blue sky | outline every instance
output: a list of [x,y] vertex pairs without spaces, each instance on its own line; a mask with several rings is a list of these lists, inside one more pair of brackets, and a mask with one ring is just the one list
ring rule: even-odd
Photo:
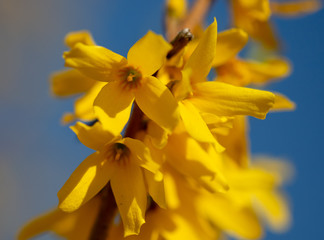
[[[129,48],[150,29],[162,34],[163,1],[135,1],[131,0],[119,1],[106,0],[82,1],[73,0],[65,1],[31,0],[27,1],[11,0],[0,0],[0,29],[1,33],[0,44],[0,71],[2,75],[0,82],[0,105],[2,116],[0,120],[1,131],[0,140],[0,188],[1,192],[0,205],[0,239],[12,239],[17,229],[28,219],[49,209],[57,204],[56,193],[79,163],[91,152],[79,143],[69,128],[61,126],[59,120],[63,112],[72,110],[73,101],[55,99],[50,95],[48,77],[51,72],[63,68],[62,54],[64,50],[63,38],[69,31],[87,29],[91,31],[97,43],[125,56]],[[280,235],[267,233],[267,239],[324,239],[321,222],[323,213],[324,194],[322,190],[324,161],[321,150],[324,143],[324,130],[321,126],[324,122],[323,108],[324,104],[323,84],[324,68],[323,61],[324,49],[323,45],[324,39],[323,25],[324,21],[324,10],[298,19],[272,18],[284,43],[283,54],[293,63],[293,73],[283,81],[271,84],[268,89],[283,93],[298,104],[295,112],[269,114],[266,120],[250,119],[251,145],[253,153],[286,159],[295,166],[295,178],[285,189],[291,203],[293,212],[293,225],[289,231]],[[227,29],[230,20],[224,9],[224,0],[220,1],[212,8],[207,20],[209,24],[215,15],[220,29]]]

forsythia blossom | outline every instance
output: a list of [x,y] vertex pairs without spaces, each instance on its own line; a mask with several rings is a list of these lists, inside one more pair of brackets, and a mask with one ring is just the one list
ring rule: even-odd
[[[249,86],[264,87],[267,83],[287,76],[290,72],[290,62],[277,54],[265,55],[260,59],[248,59],[238,55],[248,42],[249,36],[263,43],[265,47],[276,48],[279,42],[272,30],[270,19],[272,13],[291,15],[314,11],[320,6],[317,1],[301,1],[297,3],[279,3],[266,0],[230,0],[235,28],[218,33],[216,18],[204,31],[200,21],[194,23],[193,40],[189,30],[184,30],[171,42],[165,40],[162,36],[150,31],[130,48],[126,58],[106,48],[96,45],[91,35],[86,31],[74,32],[67,35],[65,42],[69,49],[63,56],[67,70],[54,73],[51,78],[51,87],[54,95],[61,97],[83,94],[75,103],[73,112],[63,116],[63,123],[79,120],[71,128],[81,143],[95,151],[81,162],[58,192],[58,207],[26,224],[19,233],[18,240],[28,239],[48,230],[64,238],[75,240],[98,239],[113,240],[124,239],[165,240],[192,239],[222,239],[226,235],[240,239],[260,239],[263,235],[263,223],[260,218],[273,230],[282,230],[289,226],[290,218],[289,207],[279,189],[284,182],[282,171],[287,169],[282,163],[270,168],[276,161],[269,159],[260,163],[251,160],[248,140],[247,115],[263,120],[270,111],[294,110],[295,104],[284,95],[254,88]],[[194,6],[190,16],[185,0],[167,0],[166,27],[172,32],[172,28],[183,27],[194,18],[197,10]]]

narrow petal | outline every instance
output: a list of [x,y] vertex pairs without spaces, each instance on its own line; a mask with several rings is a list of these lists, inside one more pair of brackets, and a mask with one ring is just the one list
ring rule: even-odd
[[287,202],[283,196],[275,191],[258,191],[254,193],[255,200],[256,198],[255,204],[261,215],[266,221],[273,230],[278,231],[282,231],[286,230],[289,226],[291,221],[291,217],[289,211],[289,206]]
[[136,102],[140,108],[148,117],[154,121],[163,128],[171,132],[177,124],[179,119],[178,105],[172,94],[167,87],[162,84],[157,78],[153,77],[147,77],[141,86],[136,90],[135,94],[135,98]]
[[74,68],[78,70],[85,75],[95,80],[100,81],[108,82],[109,81],[114,81],[119,79],[118,72],[121,67],[127,63],[126,59],[120,55],[113,52],[103,47],[99,46],[88,46],[81,43],[77,43],[69,52],[65,52],[63,56],[65,60],[65,66]]
[[198,141],[203,142],[211,142],[211,143],[215,142],[215,139],[211,133],[207,125],[202,118],[200,114],[194,105],[191,104],[189,100],[185,100],[181,102],[179,102],[179,108],[181,117],[187,131],[190,135]]
[[64,41],[67,46],[71,48],[73,48],[77,43],[81,43],[85,45],[95,45],[95,43],[91,34],[91,33],[85,30],[80,30],[82,31],[77,31],[68,33],[65,38]]
[[160,166],[152,160],[152,159],[149,148],[142,142],[140,140],[129,138],[124,138],[124,144],[130,149],[131,153],[131,157],[135,164],[137,164],[142,167],[153,173],[157,173]]
[[322,4],[320,0],[303,0],[305,1],[285,2],[271,2],[270,5],[272,13],[277,15],[288,16],[298,16],[306,14],[312,13],[321,9]]
[[204,81],[209,73],[214,59],[216,54],[217,32],[217,23],[215,18],[214,22],[207,28],[199,42],[198,46],[196,48],[188,60],[184,68],[191,68],[192,72],[191,81],[195,82],[200,81]]
[[84,240],[88,239],[95,220],[97,216],[100,205],[100,198],[94,198],[75,212],[71,213],[64,212],[59,209],[55,209],[48,212],[37,217],[26,224],[21,230],[18,235],[18,240],[26,240],[41,234],[48,231],[56,234],[61,237],[71,240]]
[[26,240],[38,235],[46,231],[52,230],[54,224],[57,222],[61,221],[64,217],[65,213],[58,209],[55,209],[34,219],[26,224],[20,231],[18,235],[18,240]]
[[104,145],[110,142],[114,137],[110,132],[104,130],[99,122],[95,123],[95,125],[91,127],[81,122],[77,122],[75,125],[70,127],[72,131],[76,134],[81,143],[82,143],[86,146],[92,149],[97,150],[101,149]]
[[94,101],[101,90],[106,83],[102,82],[96,82],[96,84],[85,94],[81,97],[76,100],[74,104],[74,110],[75,118],[78,119],[85,121],[92,121],[96,119],[95,113],[93,107]]
[[278,78],[282,78],[287,76],[290,74],[291,68],[290,64],[286,59],[280,58],[274,58],[268,60],[264,62],[247,61],[243,62],[244,63],[251,74],[250,79],[251,77],[251,83],[260,84],[266,83],[270,80],[272,80]]
[[133,101],[134,97],[131,91],[126,91],[120,86],[119,82],[111,82],[104,86],[101,90],[94,102],[94,110],[97,117],[98,117],[104,128],[112,132],[113,135],[118,135],[123,129],[129,119],[130,114]]
[[272,108],[271,107],[271,111],[291,111],[296,109],[296,104],[289,99],[285,96],[279,93],[275,93],[275,102]]
[[195,86],[195,92],[196,96],[192,97],[190,101],[202,112],[207,112],[222,116],[249,115],[257,118],[264,119],[267,113],[274,103],[275,96],[270,92],[246,88],[232,86],[232,85],[220,82],[205,82],[203,83],[197,83]]
[[114,175],[111,180],[111,185],[114,196],[123,222],[124,228],[124,238],[130,235],[139,234],[141,226],[145,223],[145,216],[147,200],[147,194],[142,171],[139,167],[133,164],[127,164],[124,168],[119,168]]
[[213,67],[216,67],[224,64],[231,59],[237,55],[243,48],[246,44],[248,40],[248,34],[244,31],[240,29],[232,29],[225,31],[218,34],[217,44],[216,51],[216,55],[213,61]]
[[166,208],[166,203],[164,185],[164,181],[156,181],[156,177],[155,176],[152,172],[146,171],[144,171],[144,174],[147,185],[149,195],[153,198],[154,201],[162,208]]
[[247,207],[245,208],[238,208],[230,202],[231,201],[218,195],[216,196],[207,198],[207,199],[199,204],[202,209],[203,213],[213,224],[217,226],[224,231],[233,236],[237,238],[250,239],[259,239],[262,235],[262,228],[258,218],[252,209]]
[[73,70],[69,69],[71,70],[67,70],[56,72],[51,75],[50,79],[51,85],[51,92],[55,95],[61,97],[66,97],[88,91],[96,82],[96,81],[85,76],[78,71],[77,70]]
[[59,208],[64,211],[69,212],[75,211],[82,205],[88,201],[92,198],[107,184],[111,177],[111,176],[115,169],[113,164],[105,159],[104,153],[95,152],[85,159],[76,169],[57,194],[59,199]]
[[163,64],[166,58],[167,53],[171,50],[172,46],[167,42],[166,42],[162,36],[154,33],[150,30],[146,35],[135,43],[130,49],[127,57],[129,65],[133,65],[139,67],[144,77],[145,76],[150,76],[154,74]]
[[210,158],[207,152],[202,148],[200,144],[190,137],[185,133],[180,134],[173,134],[169,137],[168,144],[165,149],[166,157],[166,161],[178,171],[186,176],[194,178],[198,178],[202,176],[209,176],[211,180],[215,176],[216,171],[214,163],[215,160]]

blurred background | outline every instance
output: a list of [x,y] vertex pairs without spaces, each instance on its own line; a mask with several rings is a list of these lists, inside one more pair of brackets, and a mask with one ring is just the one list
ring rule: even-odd
[[[65,34],[71,31],[86,29],[91,31],[97,43],[125,56],[129,48],[150,29],[158,33],[163,33],[163,17],[164,1],[145,0],[141,1],[126,0],[122,1],[104,0],[83,1],[47,0],[0,0],[0,107],[1,113],[0,124],[1,128],[0,143],[0,239],[7,240],[14,239],[17,231],[27,220],[57,205],[56,193],[77,166],[91,151],[80,144],[70,129],[61,125],[60,120],[63,112],[73,110],[73,100],[62,100],[53,98],[49,91],[49,74],[63,68],[62,52],[66,49],[62,42]],[[295,168],[295,178],[285,189],[292,206],[293,222],[291,228],[283,234],[274,234],[268,231],[265,239],[299,240],[304,239],[324,239],[323,225],[321,221],[324,214],[323,170],[324,164],[322,149],[324,142],[324,112],[324,67],[323,63],[324,49],[324,10],[304,17],[289,19],[272,17],[277,29],[283,41],[283,54],[293,62],[293,73],[283,81],[270,84],[269,89],[283,93],[297,103],[297,110],[293,112],[269,114],[264,121],[254,119],[250,121],[251,143],[252,153],[282,158],[293,164]],[[218,0],[208,15],[207,24],[211,23],[216,15],[220,31],[228,28],[230,20],[226,7],[225,0]],[[38,239],[55,239],[47,236]]]

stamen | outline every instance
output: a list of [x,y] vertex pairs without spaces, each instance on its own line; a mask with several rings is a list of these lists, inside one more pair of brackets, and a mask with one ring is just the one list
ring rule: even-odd
[[142,75],[140,71],[131,66],[129,66],[124,68],[119,71],[119,74],[123,87],[128,87],[126,88],[131,89],[135,88],[139,85],[142,78]]

